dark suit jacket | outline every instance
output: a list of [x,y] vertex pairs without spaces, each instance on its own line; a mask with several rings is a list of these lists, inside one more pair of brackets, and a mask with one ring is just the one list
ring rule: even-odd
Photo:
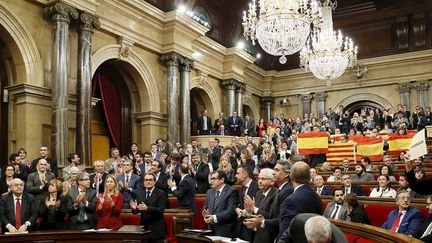
[[243,121],[243,126],[245,136],[246,135],[255,137],[256,135],[255,127],[255,123],[254,120],[250,119],[249,122],[248,120],[246,125],[246,120]]
[[157,179],[155,187],[160,189],[166,193],[168,193],[169,189],[167,182],[168,178],[168,174],[165,174],[167,173],[161,171],[158,178]]
[[[197,125],[197,129],[200,135],[202,133],[204,125],[204,120],[202,116],[200,116],[199,118],[198,116]],[[212,124],[211,119],[208,115],[207,117],[207,129],[206,131],[208,132],[212,130]]]
[[[407,235],[411,235],[415,233],[422,225],[424,222],[424,217],[422,213],[415,208],[409,208],[405,214],[401,221],[397,232],[403,234]],[[396,208],[389,213],[386,221],[381,227],[389,230],[392,226],[399,213],[399,209],[397,208]]]
[[[421,240],[425,242],[432,242],[432,234],[427,235],[423,237],[422,236],[426,230],[428,226],[432,223],[432,213],[431,215],[430,213],[426,219],[425,223],[413,234],[413,238],[414,237]],[[421,237],[423,238],[420,238]]]
[[[119,187],[119,191],[123,194],[123,200],[124,198],[123,204],[123,208],[125,208],[129,209],[130,207],[130,201],[135,198],[137,193],[143,188],[143,182],[141,177],[137,175],[132,173],[130,178],[129,179],[128,187],[133,190],[132,191],[128,190],[124,190],[123,187]],[[125,183],[125,179],[126,179],[125,173],[121,173],[117,178],[118,182],[120,182]]]
[[217,146],[212,149],[212,152],[209,157],[209,162],[211,162],[213,169],[213,171],[216,171],[218,168],[219,160],[222,154],[222,147],[218,146]]
[[152,240],[161,238],[163,239],[165,235],[165,224],[164,217],[163,213],[168,200],[166,193],[161,190],[157,188],[154,188],[150,196],[150,199],[146,200],[146,190],[139,191],[136,197],[137,204],[145,203],[148,207],[147,211],[132,210],[133,214],[141,213],[141,223],[146,229],[151,231],[150,238]]
[[177,207],[180,208],[186,208],[191,209],[192,212],[196,212],[195,191],[195,183],[193,179],[190,175],[186,175],[183,180],[179,183],[176,189],[177,190],[172,191],[173,195],[177,196]]
[[195,175],[195,179],[197,184],[197,188],[196,193],[202,194],[206,193],[209,188],[210,188],[209,181],[209,174],[210,172],[208,164],[201,162],[197,165],[197,167]]
[[[273,187],[264,199],[262,199],[264,195],[262,191],[258,191],[255,196],[255,203],[258,205],[254,205],[258,208],[258,210],[256,214],[260,214],[265,218],[269,218],[270,216],[271,209],[276,198],[277,192],[277,188]],[[255,233],[253,240],[254,243],[257,243],[272,242],[273,238],[270,231],[268,229],[264,228],[258,227]]]
[[[219,128],[220,119],[219,118],[215,120],[214,126],[214,130],[218,130]],[[227,122],[225,118],[222,118],[222,120],[221,124],[223,124],[226,128]]]
[[216,216],[218,223],[216,223],[211,226],[214,230],[215,234],[219,236],[230,237],[230,238],[234,237],[236,233],[233,231],[236,220],[236,214],[235,209],[238,204],[238,195],[237,191],[233,188],[226,184],[225,184],[221,194],[220,195],[217,205],[214,205],[215,198],[216,194],[216,189],[212,188],[207,191],[205,204],[204,205],[204,210],[208,209],[210,214]]
[[[9,193],[1,197],[0,204],[0,219],[2,226],[4,232],[9,232],[6,229],[6,225],[11,224],[15,226],[16,221],[15,220],[15,204],[12,193]],[[23,225],[28,220],[31,224],[31,228],[36,226],[37,213],[36,208],[34,204],[35,200],[33,195],[27,193],[23,193],[20,201],[21,205],[21,221]]]
[[[42,192],[47,191],[48,185],[46,184],[44,188],[40,189],[41,183],[39,176],[40,175],[36,172],[32,172],[34,173],[29,174],[27,179],[26,186],[26,191],[36,196],[40,195]],[[53,173],[49,172],[47,172],[45,176],[46,177],[46,181],[48,182],[53,179],[55,179],[55,175]]]
[[99,186],[99,190],[96,189],[97,185],[92,183],[94,183],[95,176],[96,174],[94,173],[90,174],[89,178],[90,180],[91,188],[97,192],[99,193],[99,194],[104,192],[104,185],[106,177],[109,174],[105,172],[104,172],[102,176],[102,182],[100,182]]
[[301,213],[313,213],[321,215],[322,213],[322,203],[320,198],[315,191],[310,188],[306,183],[300,187],[283,201],[281,205],[279,231],[279,235],[286,231],[290,224],[292,219],[297,215]]
[[[361,186],[353,184],[351,184],[351,193],[356,193],[358,197],[359,196],[365,196],[365,194]],[[343,189],[345,190],[344,186]]]
[[[233,116],[230,116],[228,119],[228,128],[231,136],[232,135],[240,136],[240,130],[243,124],[242,120],[240,116],[236,116],[235,120]],[[233,125],[237,125],[239,127],[230,127]]]
[[70,228],[78,230],[82,230],[96,228],[97,223],[96,210],[96,204],[97,198],[96,191],[90,188],[86,190],[85,196],[88,203],[88,207],[85,207],[86,217],[87,215],[88,220],[83,223],[78,222],[79,207],[75,208],[75,200],[79,193],[78,189],[71,190],[69,196],[67,205],[67,209],[70,219]]
[[[347,220],[348,214],[348,207],[346,203],[341,204],[343,205],[338,205],[340,206],[338,212],[338,219],[343,220]],[[333,200],[333,202],[329,202],[326,207],[326,208],[323,213],[323,216],[327,218],[331,218],[333,211],[335,208],[336,204]]]
[[[250,185],[246,194],[250,196],[252,198],[254,198],[256,193],[259,191],[259,187],[257,182],[256,181],[252,179]],[[244,186],[241,186],[239,190],[239,208],[244,209],[244,198],[242,195],[243,190]]]
[[[321,191],[320,195],[324,196],[325,195],[332,195],[332,189],[326,186],[323,186],[322,190]],[[314,190],[317,191],[317,189]]]
[[225,129],[225,131],[224,129],[222,134],[222,130],[219,130],[219,129],[215,131],[215,135],[219,135],[228,136],[230,135],[229,131]]
[[[47,157],[46,159],[49,164],[50,164],[51,172],[55,174],[55,177],[59,176],[58,175],[58,168],[57,161],[54,159],[50,157]],[[32,173],[36,171],[36,166],[38,162],[41,158],[42,157],[35,159],[32,161],[32,165],[29,171],[29,173]]]
[[351,223],[352,222],[361,223],[371,225],[370,220],[363,206],[364,205],[360,205],[352,210],[352,211],[349,215]]
[[432,177],[428,177],[424,179],[420,180],[417,180],[415,176],[414,169],[409,172],[406,172],[407,180],[409,184],[409,187],[414,191],[423,195],[425,195],[432,194]]
[[48,230],[54,230],[59,229],[57,230],[65,229],[65,223],[64,218],[67,213],[67,197],[60,196],[58,199],[60,202],[60,206],[57,210],[54,206],[46,207],[45,202],[46,198],[50,196],[48,192],[45,193],[40,196],[39,201],[39,208],[38,213],[40,217],[42,217],[41,229]]

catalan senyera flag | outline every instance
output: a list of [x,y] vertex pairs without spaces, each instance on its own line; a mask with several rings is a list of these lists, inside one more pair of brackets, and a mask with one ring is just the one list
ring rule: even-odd
[[355,161],[354,152],[354,142],[352,141],[347,141],[349,142],[343,143],[339,142],[330,144],[328,146],[328,152],[326,156],[328,162],[333,163],[340,163],[344,158],[348,158],[350,162],[354,162]]
[[337,142],[341,141],[342,136],[346,136],[343,134],[335,134],[330,136],[332,142],[335,141],[333,142]]
[[409,150],[411,143],[412,139],[415,134],[414,132],[409,132],[405,135],[398,135],[395,133],[390,134],[389,139],[388,137],[389,150],[388,152],[390,155],[397,156],[401,153],[400,152]]
[[365,156],[369,157],[372,161],[382,161],[383,159],[383,149],[382,138],[366,138],[362,139],[358,139],[357,142],[356,140],[357,146],[356,160],[359,161]]
[[302,133],[298,134],[297,142],[298,152],[300,154],[323,154],[328,152],[328,137],[327,132],[311,132],[307,133]]

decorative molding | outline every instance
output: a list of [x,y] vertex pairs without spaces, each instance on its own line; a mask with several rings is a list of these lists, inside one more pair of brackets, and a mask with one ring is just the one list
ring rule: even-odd
[[417,82],[414,84],[412,85],[419,91],[428,91],[430,86],[432,86],[432,81],[430,80],[426,81]]
[[94,15],[84,12],[83,11],[80,15],[79,19],[80,27],[81,28],[92,30],[93,29],[99,29],[101,26],[101,24],[98,17]]
[[311,94],[299,94],[298,97],[301,101],[303,103],[310,103],[313,97],[313,95]]
[[235,90],[239,82],[240,81],[238,81],[234,79],[225,79],[227,80],[222,80],[221,84],[222,84],[223,87],[227,90]]
[[175,52],[170,52],[172,53],[164,54],[160,57],[160,61],[166,65],[167,66],[177,66],[177,67],[182,63],[184,58],[179,54]]
[[318,102],[322,102],[326,101],[326,99],[328,96],[328,94],[324,92],[320,92],[315,94],[315,98]]
[[208,75],[203,73],[203,72],[197,69],[196,72],[196,77],[194,79],[196,80],[197,84],[197,86],[201,88],[204,87],[207,82],[207,79]]
[[49,18],[54,21],[63,21],[69,23],[71,19],[75,20],[78,19],[79,15],[78,10],[73,7],[63,2],[59,1],[50,6],[45,8],[44,12],[47,18]]
[[266,97],[261,97],[260,99],[261,103],[265,105],[266,104],[274,104],[275,98],[270,96],[264,96]]
[[117,40],[120,45],[119,54],[119,58],[122,59],[128,58],[130,54],[132,51],[133,46],[135,42],[131,39],[127,37],[123,36],[119,36]]
[[413,85],[410,83],[401,83],[397,85],[397,88],[400,93],[409,93],[411,89],[412,87],[413,89]]
[[243,93],[246,89],[246,84],[243,82],[238,82],[236,87],[236,91],[239,93]]
[[194,67],[194,61],[191,59],[184,57],[181,59],[180,60],[180,70],[182,71],[186,71],[190,72]]

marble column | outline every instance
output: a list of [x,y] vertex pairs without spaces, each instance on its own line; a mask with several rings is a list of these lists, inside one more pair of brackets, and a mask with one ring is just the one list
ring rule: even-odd
[[91,156],[92,152],[91,133],[91,115],[92,111],[91,100],[92,79],[91,74],[91,58],[92,52],[91,52],[93,28],[100,28],[100,23],[97,17],[84,12],[80,14],[78,34],[78,48],[77,83],[77,99],[76,122],[76,152],[87,167],[92,165]]
[[239,82],[238,83],[236,89],[236,109],[239,116],[243,117],[243,104],[242,100],[244,91],[245,91],[246,87],[245,83]]
[[182,113],[180,118],[181,122],[180,143],[184,146],[190,142],[191,131],[191,127],[190,94],[190,72],[194,67],[194,61],[190,59],[182,58],[180,65],[180,71],[181,93],[181,109]]
[[430,87],[432,82],[430,81],[424,81],[416,84],[416,86],[415,86],[417,90],[418,101],[417,105],[418,105],[424,108],[425,107],[429,106],[429,87]]
[[320,92],[315,94],[315,98],[317,102],[317,114],[318,118],[321,118],[324,113],[325,115],[326,110],[325,109],[325,102],[328,95],[324,92]]
[[237,86],[238,83],[239,82],[233,79],[227,79],[229,80],[224,80],[222,81],[222,85],[226,90],[227,97],[226,98],[226,116],[228,117],[232,115],[232,113],[235,109],[235,90]]
[[167,94],[168,108],[167,112],[168,116],[167,141],[167,144],[170,149],[174,147],[175,143],[178,138],[177,127],[178,117],[177,112],[178,110],[179,92],[178,68],[181,61],[183,59],[181,55],[173,52],[173,53],[166,54],[161,57],[161,61],[167,66],[168,92]]
[[[261,103],[263,107],[264,112],[264,116],[265,122],[267,122],[271,119],[272,111],[272,106],[274,103],[274,98],[270,96],[266,96],[261,98]],[[258,120],[257,121],[258,123]]]
[[400,102],[402,105],[406,105],[409,109],[410,105],[410,91],[412,87],[413,86],[409,83],[400,83],[402,84],[398,84],[398,88],[400,95]]
[[56,3],[46,8],[45,11],[46,16],[53,22],[53,36],[51,69],[52,75],[51,79],[52,83],[52,116],[51,139],[51,154],[62,165],[66,160],[68,152],[68,97],[68,69],[69,57],[68,53],[69,47],[69,26],[71,19],[77,19],[79,15],[78,11],[72,7],[62,2],[56,2]]
[[300,94],[299,97],[302,103],[302,107],[303,115],[307,113],[308,114],[312,113],[311,112],[311,100],[313,97],[313,95],[311,94]]

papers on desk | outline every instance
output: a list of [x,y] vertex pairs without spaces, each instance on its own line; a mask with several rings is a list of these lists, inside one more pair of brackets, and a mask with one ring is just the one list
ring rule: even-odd
[[184,229],[184,231],[188,233],[192,233],[201,234],[209,233],[213,232],[211,230],[197,229]]
[[111,229],[103,228],[101,229],[92,229],[82,230],[85,232],[106,232],[111,231]]
[[21,232],[17,232],[19,231],[15,232],[5,232],[5,235],[9,235],[22,234],[27,234],[28,232],[29,231]]
[[238,238],[231,238],[219,236],[206,236],[204,237],[208,238],[214,242],[216,241],[224,243],[234,243],[232,242],[239,243],[247,243],[249,242]]

